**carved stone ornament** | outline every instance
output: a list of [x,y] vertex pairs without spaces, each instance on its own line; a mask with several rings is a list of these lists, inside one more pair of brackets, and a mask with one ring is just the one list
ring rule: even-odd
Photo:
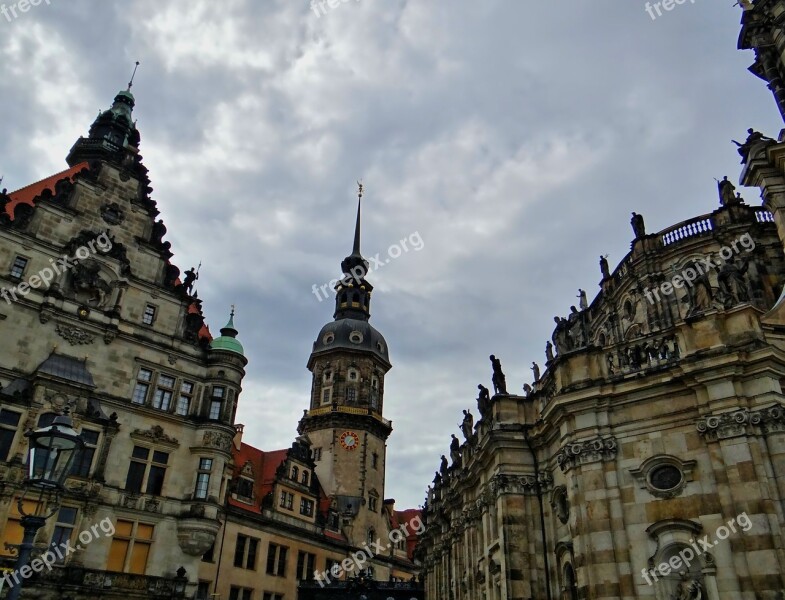
[[100,210],[100,215],[105,222],[111,225],[120,225],[125,219],[125,213],[116,202],[114,203],[107,203],[102,206]]
[[82,329],[59,323],[56,326],[55,330],[58,335],[63,338],[71,345],[89,345],[94,341],[95,337],[86,331]]
[[785,431],[785,407],[781,404],[776,404],[767,408],[755,411],[750,411],[745,408],[701,418],[696,422],[696,429],[708,441],[715,441],[754,434],[757,430],[763,433],[769,433]]
[[562,471],[565,472],[575,467],[590,463],[613,460],[618,452],[617,441],[612,437],[603,438],[598,437],[592,440],[570,443],[561,448],[557,454],[557,462]]
[[156,425],[145,431],[137,429],[132,432],[131,437],[148,441],[159,444],[174,446],[179,446],[179,441],[175,438],[171,437],[166,434],[161,426]]
[[204,446],[218,449],[227,452],[231,450],[233,439],[229,434],[219,432],[209,431],[204,433],[203,442]]

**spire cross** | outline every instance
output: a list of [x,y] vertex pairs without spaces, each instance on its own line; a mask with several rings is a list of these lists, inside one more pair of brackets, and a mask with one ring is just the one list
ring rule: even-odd
[[133,84],[133,81],[139,65],[140,65],[140,61],[136,61],[132,76],[128,84],[128,90],[129,92]]
[[230,314],[232,318],[235,314],[235,306],[233,303],[231,306],[231,312]]
[[364,187],[361,179],[357,181],[358,187],[358,199],[360,199],[363,197]]

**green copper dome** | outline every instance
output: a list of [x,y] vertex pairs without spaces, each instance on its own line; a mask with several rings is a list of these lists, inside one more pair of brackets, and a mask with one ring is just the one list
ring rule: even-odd
[[233,321],[234,314],[234,310],[232,310],[229,320],[226,326],[220,330],[221,332],[221,336],[212,340],[210,347],[211,350],[220,350],[236,352],[242,356],[244,356],[244,350],[242,345],[236,338],[238,331],[235,329]]

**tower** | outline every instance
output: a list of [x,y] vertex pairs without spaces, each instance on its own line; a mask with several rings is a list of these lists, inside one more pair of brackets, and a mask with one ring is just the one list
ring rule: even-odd
[[310,404],[299,424],[298,432],[309,437],[316,461],[316,472],[335,509],[340,513],[343,531],[355,546],[375,539],[386,532],[389,526],[383,512],[385,476],[386,441],[392,430],[391,423],[383,417],[384,397],[384,377],[391,367],[386,340],[370,323],[370,303],[373,287],[366,279],[369,264],[360,253],[362,187],[360,187],[353,250],[341,263],[343,277],[334,285],[336,294],[334,320],[322,327],[315,341],[307,366],[313,375]]

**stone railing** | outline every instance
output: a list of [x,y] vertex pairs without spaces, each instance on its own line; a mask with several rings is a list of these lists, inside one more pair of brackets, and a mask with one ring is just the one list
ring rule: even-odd
[[50,571],[35,575],[31,579],[31,586],[53,587],[64,589],[74,586],[92,589],[96,591],[96,597],[122,594],[129,599],[143,598],[167,600],[185,597],[184,592],[177,594],[175,576],[167,578],[95,570],[78,567],[55,568]]
[[644,339],[604,351],[608,376],[630,373],[675,362],[679,357],[679,351],[677,338],[673,335]]
[[674,243],[685,239],[702,235],[709,233],[714,230],[714,225],[712,216],[702,216],[678,224],[658,234],[663,246],[667,246]]

